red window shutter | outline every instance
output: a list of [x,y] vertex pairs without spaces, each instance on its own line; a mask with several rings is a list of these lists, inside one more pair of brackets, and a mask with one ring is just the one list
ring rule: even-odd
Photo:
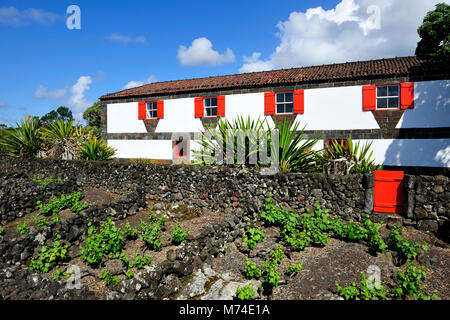
[[203,118],[204,116],[204,107],[203,98],[201,97],[197,98],[195,98],[195,118]]
[[363,110],[365,111],[376,110],[376,86],[374,85],[369,85],[367,86],[363,86]]
[[294,114],[303,114],[304,112],[304,90],[295,90],[294,93]]
[[147,117],[146,102],[139,102],[138,105],[138,119],[141,120],[145,120]]
[[225,117],[225,96],[217,96],[217,116],[220,117]]
[[400,108],[403,109],[413,109],[414,107],[414,83],[401,83],[400,86],[401,87],[400,94]]
[[158,100],[157,103],[157,119],[163,119],[164,117],[164,100]]
[[273,92],[266,92],[264,95],[264,114],[267,115],[274,115],[275,113],[275,93]]

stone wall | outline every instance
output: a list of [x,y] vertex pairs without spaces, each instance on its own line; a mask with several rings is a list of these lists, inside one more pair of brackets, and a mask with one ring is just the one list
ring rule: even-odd
[[[236,207],[255,215],[264,207],[266,199],[271,195],[276,204],[302,212],[309,210],[317,203],[323,208],[329,209],[331,215],[358,221],[373,210],[373,175],[327,175],[316,173],[281,173],[271,176],[261,175],[256,169],[244,168],[154,165],[112,161],[107,163],[99,162],[51,160],[25,160],[6,157],[0,157],[0,170],[2,178],[0,193],[0,221],[8,221],[11,210],[17,214],[31,210],[35,204],[31,199],[37,200],[43,193],[43,188],[31,180],[33,176],[59,177],[67,181],[60,185],[66,190],[89,186],[124,195],[123,204],[120,200],[113,204],[113,210],[119,214],[123,211],[132,213],[145,205],[144,199],[181,203],[211,210],[226,212]],[[405,175],[405,213],[400,217],[407,226],[412,226],[448,237],[449,202],[450,194],[448,176],[419,176]],[[126,196],[133,193],[135,195],[128,201]]]

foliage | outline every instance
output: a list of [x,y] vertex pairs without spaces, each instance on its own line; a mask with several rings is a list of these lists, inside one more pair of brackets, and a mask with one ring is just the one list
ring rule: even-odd
[[131,268],[143,269],[151,263],[151,258],[149,257],[144,257],[139,254],[141,253],[135,253],[134,262],[135,263],[131,263],[128,258],[128,267]]
[[61,270],[59,265],[55,267],[57,268],[56,269],[54,275],[50,278],[55,281],[59,281],[62,278],[63,274],[62,270]]
[[133,239],[137,237],[138,232],[137,228],[131,228],[129,221],[127,221],[124,227],[124,235],[128,238]]
[[4,229],[0,226],[0,234],[1,236],[4,232]]
[[359,290],[355,282],[349,285],[344,287],[340,287],[336,281],[336,284],[339,296],[343,297],[346,300],[372,300],[376,298],[384,300],[387,300],[387,291],[384,285],[375,283],[375,278],[370,285],[367,281],[365,273],[361,273],[360,289]]
[[438,3],[434,11],[429,11],[424,18],[421,26],[417,30],[418,33],[421,39],[418,43],[415,52],[416,55],[421,58],[434,57],[450,57],[450,5],[443,3]]
[[[287,119],[284,119],[275,126],[279,131],[279,150],[278,154],[279,166],[281,171],[287,171],[306,172],[317,171],[316,152],[312,151],[313,146],[318,142],[318,138],[316,138],[316,132],[312,137],[307,138],[304,132],[306,126],[299,130],[300,122],[293,122]],[[273,149],[272,142],[270,140],[271,150]]]
[[23,221],[23,223],[18,225],[17,227],[17,231],[22,235],[31,233],[30,232],[30,230],[26,221]]
[[175,244],[179,244],[183,241],[184,241],[185,236],[189,234],[190,232],[182,229],[178,222],[177,221],[170,237],[171,242]]
[[[38,177],[33,177],[32,180],[36,182],[40,185],[42,186],[46,186],[46,185],[51,183],[55,181],[55,179],[54,177],[51,177],[47,179],[42,179]],[[56,180],[58,182],[64,182],[65,180],[59,177]]]
[[39,121],[35,119],[31,120],[28,120],[17,123],[17,127],[10,130],[5,130],[0,137],[0,145],[7,151],[9,151],[10,155],[16,157],[29,157],[34,158],[37,154],[41,147],[42,141],[39,134]]
[[430,296],[430,294],[423,288],[423,284],[426,279],[426,272],[425,268],[419,265],[413,265],[408,262],[405,272],[398,271],[396,279],[397,286],[393,288],[392,292],[395,296],[399,297],[403,297],[407,295],[411,296],[418,300],[430,300],[431,298],[438,299],[440,298],[436,295]]
[[68,246],[64,244],[60,241],[61,237],[58,233],[53,240],[51,246],[47,246],[43,242],[41,250],[36,259],[32,259],[29,269],[34,271],[40,274],[48,272],[51,268],[51,264],[63,261],[66,259]]
[[105,161],[110,160],[115,156],[116,151],[100,138],[94,136],[85,142],[79,149],[80,153],[80,159],[85,160],[96,160]]
[[134,273],[132,269],[130,269],[126,271],[126,274],[127,278],[131,279],[132,278],[134,277]]
[[415,258],[418,253],[417,248],[421,247],[420,244],[411,242],[410,240],[403,238],[402,233],[401,227],[393,226],[390,231],[387,241],[389,249],[396,251],[405,259],[409,261]]
[[83,260],[92,265],[98,265],[101,261],[104,255],[111,254],[116,254],[120,253],[124,244],[124,238],[123,231],[115,226],[111,219],[108,219],[108,221],[101,224],[99,229],[90,222],[88,224],[88,229],[85,238],[85,246],[80,249],[81,256]]
[[59,213],[62,209],[66,208],[70,208],[71,211],[75,213],[79,213],[87,207],[87,202],[79,202],[82,196],[82,192],[81,187],[79,190],[68,195],[64,195],[64,194],[59,197],[52,197],[49,203],[44,205],[40,199],[37,203],[38,207],[41,208],[41,214],[46,215],[50,213],[54,215],[55,214]]
[[243,241],[251,251],[253,249],[255,248],[257,243],[263,242],[266,234],[262,231],[256,228],[251,228],[247,230],[243,236]]
[[100,274],[99,277],[100,279],[104,280],[105,285],[110,286],[110,287],[115,285],[116,284],[120,281],[120,278],[112,276],[112,275],[109,271],[105,270],[102,269]]
[[73,119],[73,115],[71,110],[66,107],[62,106],[59,106],[56,111],[54,110],[51,111],[41,117],[40,122],[44,124],[48,124],[54,122],[58,120],[62,120],[64,121]]
[[289,272],[292,273],[296,273],[301,271],[303,267],[302,263],[300,262],[296,262],[298,263],[291,264],[288,269]]
[[251,261],[246,258],[246,262],[244,266],[245,272],[246,270],[245,275],[250,278],[261,277],[262,275],[262,271]]
[[253,300],[255,297],[255,292],[253,288],[252,287],[253,283],[251,283],[247,285],[236,289],[236,295],[239,300]]
[[67,140],[73,138],[79,139],[84,136],[84,132],[77,123],[74,126],[74,119],[63,120],[61,119],[57,119],[53,122],[50,122],[42,127],[41,132],[43,139],[50,142],[57,140]]
[[271,259],[263,262],[262,266],[265,271],[265,279],[263,285],[269,288],[277,287],[280,279],[280,275],[278,271],[280,261],[286,257],[283,251],[283,246],[279,245],[269,253]]
[[148,245],[157,251],[162,245],[161,233],[162,233],[161,227],[165,225],[166,218],[162,217],[159,220],[153,212],[149,212],[149,224],[141,220],[140,227],[140,232],[138,236],[140,240],[144,241]]
[[101,103],[102,102],[98,101],[94,103],[88,108],[83,112],[83,119],[87,121],[87,126],[95,128],[100,128],[101,124]]
[[46,219],[42,219],[36,218],[34,221],[35,225],[38,227],[46,227],[48,225],[48,221]]

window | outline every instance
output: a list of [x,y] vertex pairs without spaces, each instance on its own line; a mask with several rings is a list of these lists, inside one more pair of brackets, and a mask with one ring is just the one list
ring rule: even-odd
[[294,110],[294,96],[293,92],[279,92],[281,93],[276,93],[276,113],[279,114],[293,114]]
[[146,118],[149,119],[156,119],[157,117],[157,102],[155,101],[151,101],[153,102],[147,102],[146,105]]
[[208,98],[204,98],[204,113],[205,117],[213,117],[217,116],[217,97],[206,97]]
[[385,85],[381,86],[377,86],[376,89],[376,108],[379,109],[398,109],[399,107],[399,85]]

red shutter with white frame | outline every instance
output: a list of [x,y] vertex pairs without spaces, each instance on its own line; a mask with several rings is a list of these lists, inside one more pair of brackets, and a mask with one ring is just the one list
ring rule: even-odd
[[147,117],[147,113],[146,102],[139,102],[138,105],[138,119],[141,120],[145,120]]
[[204,116],[204,106],[203,97],[197,97],[199,98],[195,98],[195,113],[194,111],[195,118],[203,118]]
[[217,96],[217,116],[220,117],[225,117],[225,96]]
[[158,100],[157,103],[157,119],[163,119],[164,117],[164,100]]
[[363,86],[363,110],[365,111],[376,110],[376,86],[374,85],[369,85],[367,86]]
[[403,109],[413,109],[414,107],[414,83],[401,83],[400,86],[400,108]]
[[304,90],[295,90],[294,93],[294,114],[303,114],[304,112]]
[[267,115],[275,115],[275,104],[276,106],[275,99],[275,92],[266,92],[264,95],[264,114]]

